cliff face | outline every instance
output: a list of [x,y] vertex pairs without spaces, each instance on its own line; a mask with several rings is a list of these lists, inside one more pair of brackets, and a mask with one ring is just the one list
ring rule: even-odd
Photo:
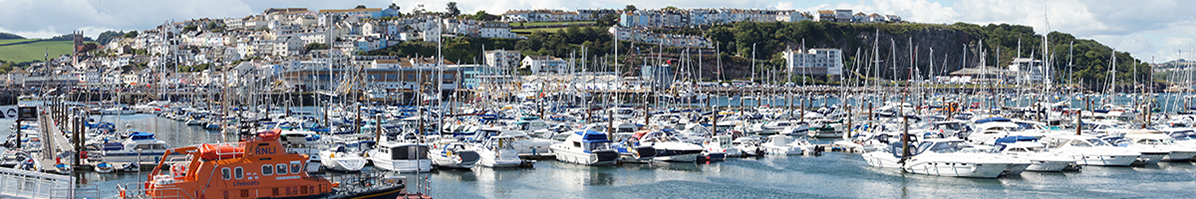
[[[916,72],[924,74],[944,75],[964,67],[975,67],[980,64],[978,41],[971,35],[959,30],[936,28],[924,28],[919,30],[902,33],[898,33],[871,31],[861,31],[854,35],[859,42],[854,45],[850,42],[820,43],[820,46],[833,46],[844,50],[844,59],[854,57],[859,59],[858,65],[848,67],[862,73],[872,69],[871,73],[864,74],[875,78],[875,72],[879,71],[881,76],[887,79],[892,78],[895,70],[898,78],[903,79],[909,74],[909,65],[917,66]],[[856,63],[856,60],[845,60],[845,63]],[[984,60],[991,65],[994,60]]]

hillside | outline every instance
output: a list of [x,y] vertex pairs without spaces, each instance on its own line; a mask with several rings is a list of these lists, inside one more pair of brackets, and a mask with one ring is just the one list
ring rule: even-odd
[[[722,66],[721,79],[748,79],[750,75],[752,46],[756,45],[757,79],[764,74],[783,79],[784,74],[775,72],[785,63],[779,54],[786,49],[800,49],[803,39],[807,48],[838,48],[844,51],[845,73],[855,72],[888,79],[906,79],[910,71],[910,58],[915,59],[916,72],[922,76],[930,75],[931,53],[933,48],[934,75],[944,75],[964,67],[976,67],[982,58],[988,66],[1007,66],[1018,53],[1020,39],[1020,57],[1042,58],[1042,36],[1034,33],[1032,27],[1006,24],[984,26],[962,23],[948,25],[903,23],[893,24],[860,24],[804,21],[791,23],[770,22],[766,23],[744,22],[709,27],[662,30],[652,30],[658,33],[693,35],[705,35],[720,45],[717,49],[704,49],[704,66]],[[609,62],[614,44],[604,28],[571,26],[567,28],[533,32],[527,35],[529,39],[516,41],[474,38],[459,38],[445,41],[445,59],[458,60],[468,63],[480,62],[481,44],[485,43],[486,50],[503,49],[522,51],[524,55],[550,55],[567,59],[575,54],[580,60],[583,45],[587,50],[587,57],[597,57]],[[1048,39],[1056,82],[1071,82],[1066,79],[1074,76],[1076,83],[1092,89],[1105,87],[1105,81],[1112,56],[1112,49],[1093,40],[1079,39],[1065,33],[1051,32]],[[654,59],[656,55],[648,53],[661,51],[656,45],[623,41],[619,43],[620,62],[624,64],[623,72],[635,74],[636,67],[647,59]],[[1139,76],[1144,81],[1148,73],[1148,65],[1134,58],[1128,53],[1118,52],[1118,85],[1130,83],[1134,66],[1138,66]],[[366,53],[374,55],[427,56],[435,52],[435,44],[402,45]],[[685,49],[665,47],[663,59],[676,59]],[[875,56],[881,61],[879,70],[872,64],[857,67],[855,59],[860,58],[863,64]],[[1072,68],[1067,67],[1069,44],[1074,43]],[[611,71],[604,65],[598,64],[593,70]],[[710,73],[703,73],[703,79],[711,79]],[[696,54],[697,49],[689,49],[690,54]],[[714,57],[714,50],[719,51],[719,57]],[[824,77],[814,77],[822,81],[826,81]],[[715,63],[715,59],[721,59],[722,63]],[[861,77],[849,75],[848,79]],[[696,61],[696,56],[689,59]]]
[[32,39],[13,39],[11,40],[0,40],[0,59],[9,62],[26,62],[36,60],[44,60],[48,49],[50,59],[65,54],[69,55],[72,51],[72,41],[47,41]]
[[26,39],[23,37],[15,34],[7,33],[0,32],[0,40],[15,39]]

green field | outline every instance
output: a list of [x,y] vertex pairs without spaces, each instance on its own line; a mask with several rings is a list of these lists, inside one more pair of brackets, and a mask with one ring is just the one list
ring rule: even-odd
[[[50,59],[65,54],[70,54],[72,51],[72,41],[39,41],[34,43],[5,46],[0,46],[0,60],[16,62],[23,62],[35,60],[43,60],[48,49]],[[28,41],[31,39],[26,39],[24,40],[0,40],[0,44],[7,44]]]
[[[566,22],[526,22],[521,24],[524,26],[533,26],[554,25],[577,24],[592,24],[597,23],[594,21],[570,21]],[[513,22],[508,24],[510,25],[508,26],[514,27],[518,27],[520,26],[520,22]]]
[[516,33],[518,35],[525,36],[530,35],[536,31],[544,31],[547,33],[551,33],[549,34],[555,33],[559,30],[565,29],[567,28],[536,28],[532,29],[512,29],[512,32]]

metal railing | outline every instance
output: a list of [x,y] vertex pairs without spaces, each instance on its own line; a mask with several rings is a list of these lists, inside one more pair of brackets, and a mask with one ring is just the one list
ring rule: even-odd
[[[0,197],[25,198],[74,198],[76,193],[76,189],[74,189],[73,178],[66,175],[62,175],[21,170],[6,168],[0,168]],[[98,189],[96,191],[98,196]]]

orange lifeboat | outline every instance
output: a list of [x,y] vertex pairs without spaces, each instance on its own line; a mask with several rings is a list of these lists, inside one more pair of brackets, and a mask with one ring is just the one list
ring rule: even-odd
[[200,157],[207,161],[214,160],[224,159],[235,158],[241,157],[244,153],[244,147],[237,143],[227,143],[225,144],[201,144],[199,148],[200,152]]

